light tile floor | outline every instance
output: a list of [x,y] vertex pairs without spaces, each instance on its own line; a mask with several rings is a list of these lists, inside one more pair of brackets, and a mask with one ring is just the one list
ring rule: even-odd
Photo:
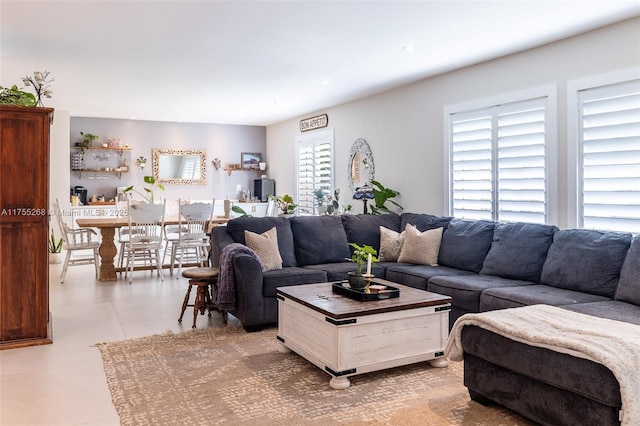
[[[101,425],[119,425],[119,418],[111,400],[99,351],[94,345],[99,342],[114,341],[162,333],[166,331],[181,332],[191,330],[194,308],[188,307],[181,325],[177,322],[188,281],[181,276],[178,280],[165,269],[163,281],[148,272],[134,272],[133,284],[122,278],[114,282],[100,282],[94,279],[95,274],[92,265],[69,267],[64,285],[59,282],[62,265],[50,265],[50,308],[53,326],[53,344],[4,350],[0,351],[0,426]],[[198,315],[197,328],[223,327],[221,316],[214,312],[210,318]],[[230,326],[239,326],[238,321],[231,316]],[[196,289],[191,292],[192,301]]]

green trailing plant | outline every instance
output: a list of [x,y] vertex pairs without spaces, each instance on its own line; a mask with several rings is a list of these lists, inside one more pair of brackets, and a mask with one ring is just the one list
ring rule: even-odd
[[128,187],[124,189],[123,193],[127,193],[134,192],[138,194],[145,200],[150,203],[154,203],[154,187],[164,191],[164,187],[161,183],[157,182],[153,176],[144,176],[144,182],[150,185],[144,188],[144,193],[139,191],[135,189],[133,185]]
[[10,88],[4,88],[0,85],[0,104],[11,105],[26,106],[33,107],[37,105],[37,101],[35,95],[21,90],[15,85]]
[[353,253],[351,257],[346,259],[352,262],[356,263],[356,274],[363,274],[363,270],[364,266],[368,263],[369,254],[371,254],[372,264],[378,261],[377,256],[377,252],[372,246],[366,245],[361,246],[355,243],[348,243],[353,249]]
[[235,205],[231,207],[231,209],[232,211],[241,215],[240,217],[252,217],[252,215],[248,214],[245,210],[238,206]]
[[63,239],[61,238],[57,239],[53,230],[51,230],[51,232],[48,244],[48,249],[49,253],[60,253],[62,249],[63,243]]
[[85,133],[81,131],[80,130],[80,134],[83,138],[82,142],[81,143],[81,149],[83,153],[92,146],[94,140],[98,140],[99,136],[89,133]]
[[371,214],[394,213],[394,212],[385,206],[386,202],[390,202],[401,210],[404,208],[401,205],[392,199],[401,194],[397,191],[389,188],[384,187],[379,181],[372,180],[374,199],[374,205],[370,205]]

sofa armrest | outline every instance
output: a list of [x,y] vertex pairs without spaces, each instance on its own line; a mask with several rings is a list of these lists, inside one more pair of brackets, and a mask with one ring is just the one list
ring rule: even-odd
[[249,326],[257,324],[264,324],[266,316],[263,289],[263,279],[262,268],[256,259],[247,254],[239,254],[234,256],[233,261],[235,280],[236,304],[236,309],[231,313],[239,319],[245,326]]
[[212,267],[219,267],[219,261],[220,255],[224,247],[235,242],[229,234],[228,234],[226,226],[219,226],[212,229],[210,241],[211,243],[210,258],[210,262]]

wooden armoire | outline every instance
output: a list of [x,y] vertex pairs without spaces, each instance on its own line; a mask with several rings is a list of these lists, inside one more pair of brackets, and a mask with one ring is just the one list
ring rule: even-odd
[[44,108],[0,105],[0,349],[52,343],[49,309],[48,246],[49,212],[49,140],[50,128],[53,118],[53,108]]

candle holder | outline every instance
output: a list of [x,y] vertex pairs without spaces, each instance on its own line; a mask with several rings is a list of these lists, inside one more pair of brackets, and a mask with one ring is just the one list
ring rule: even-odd
[[362,276],[364,277],[365,281],[365,293],[370,293],[370,283],[374,275],[369,273],[367,274],[363,274]]

